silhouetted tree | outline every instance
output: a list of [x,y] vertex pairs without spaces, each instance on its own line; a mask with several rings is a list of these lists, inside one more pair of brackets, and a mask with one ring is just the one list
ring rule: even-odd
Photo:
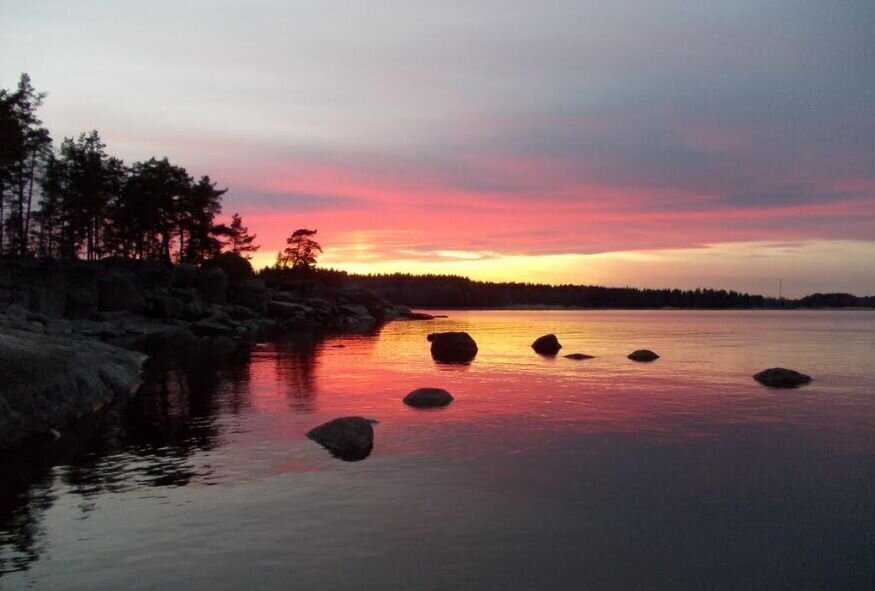
[[184,241],[180,239],[180,219],[185,216],[181,211],[192,182],[185,169],[171,164],[166,157],[160,160],[153,158],[145,162],[137,162],[131,167],[119,197],[112,205],[110,216],[112,221],[111,253],[125,257],[161,260],[169,263],[172,259],[171,249]]
[[322,252],[322,246],[312,238],[318,230],[298,229],[289,236],[286,241],[288,246],[277,255],[277,260],[276,264],[277,268],[284,269],[306,270],[311,269],[316,265],[318,253]]
[[233,213],[230,226],[227,226],[227,241],[226,246],[229,252],[242,256],[248,260],[252,258],[250,253],[256,252],[261,246],[252,243],[258,235],[248,233],[248,228],[243,225],[242,218],[238,213]]
[[[118,196],[124,183],[125,173],[123,163],[116,158],[108,156],[97,131],[79,135],[79,139],[65,138],[57,157],[52,156],[47,160],[41,184],[42,190],[38,219],[41,237],[38,241],[38,250],[50,256],[61,256],[65,258],[77,258],[81,253],[89,260],[99,259],[103,253],[104,231],[109,203]],[[52,245],[51,249],[44,251],[47,243]]]
[[203,176],[197,183],[190,186],[179,205],[179,261],[198,262],[213,258],[221,251],[223,244],[224,227],[214,225],[214,218],[221,213],[221,197],[228,189],[215,189],[215,183],[207,176]]
[[44,128],[36,113],[46,95],[35,90],[27,74],[22,74],[16,90],[11,92],[0,88],[0,249],[7,253],[23,256],[28,252],[33,196],[39,168],[51,151],[51,140],[48,130]]
[[[0,254],[23,256],[35,253],[42,257],[51,257],[99,259],[107,255],[155,260],[200,262],[215,257],[228,242],[232,252],[240,254],[258,250],[239,214],[235,214],[230,226],[216,225],[215,218],[221,214],[221,197],[228,189],[218,189],[207,175],[195,182],[182,167],[154,158],[126,167],[120,159],[110,156],[97,131],[84,133],[75,138],[65,138],[56,152],[52,151],[51,138],[36,114],[46,95],[34,89],[27,74],[22,74],[16,90],[0,89]],[[39,208],[32,208],[35,197]]]

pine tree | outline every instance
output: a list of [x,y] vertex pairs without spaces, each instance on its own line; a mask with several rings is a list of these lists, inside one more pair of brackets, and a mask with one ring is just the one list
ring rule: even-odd
[[33,196],[39,170],[51,149],[51,140],[48,130],[42,127],[42,121],[35,115],[46,95],[36,91],[27,74],[22,74],[16,90],[12,92],[0,89],[0,249],[7,253],[23,256],[28,253]]
[[227,243],[228,251],[248,259],[252,258],[251,254],[258,250],[260,246],[253,243],[257,236],[256,234],[249,234],[247,227],[243,225],[242,218],[238,213],[233,213],[231,224],[227,228],[227,235],[228,239]]
[[282,252],[278,253],[276,267],[282,269],[305,270],[309,270],[316,266],[317,258],[317,253],[322,253],[322,246],[312,238],[318,230],[298,229],[289,236],[286,241],[288,246]]

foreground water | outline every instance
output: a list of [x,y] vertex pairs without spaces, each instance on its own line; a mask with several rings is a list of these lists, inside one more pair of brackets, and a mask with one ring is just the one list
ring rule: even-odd
[[[450,312],[450,319],[389,324],[376,334],[298,339],[256,347],[248,359],[213,368],[203,366],[155,372],[140,397],[36,452],[0,458],[0,588],[79,589],[312,589],[873,589],[875,564],[875,315],[870,312],[733,311],[583,312]],[[363,462],[341,462],[304,437],[306,430],[326,420],[351,413],[377,418],[375,451]],[[426,335],[433,330],[467,330],[481,347],[471,366],[439,366],[430,359]],[[816,377],[812,385],[796,390],[768,390],[750,379],[754,372],[774,365],[795,368]],[[424,411],[403,406],[402,395],[421,385],[448,388],[457,398],[447,409]],[[532,339],[554,331],[566,347],[561,351],[594,354],[594,360],[545,359],[531,352]],[[650,365],[632,362],[624,356],[637,348],[652,348],[663,357]]]

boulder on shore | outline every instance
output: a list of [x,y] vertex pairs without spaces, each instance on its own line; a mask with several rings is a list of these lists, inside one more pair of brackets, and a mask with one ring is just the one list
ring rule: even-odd
[[329,450],[335,457],[347,461],[358,461],[366,458],[372,452],[374,432],[372,424],[376,421],[358,416],[349,416],[335,419],[318,426],[308,432],[307,437]]
[[429,334],[428,339],[431,343],[431,354],[434,360],[444,363],[467,363],[471,361],[476,357],[478,350],[477,344],[471,336],[465,332],[442,332]]
[[585,360],[594,358],[594,356],[589,355],[581,353],[574,353],[563,356],[566,358],[574,360]]
[[404,397],[403,402],[409,406],[420,408],[431,408],[447,406],[454,398],[448,391],[438,388],[427,388],[417,389],[409,393]]
[[628,355],[627,357],[632,360],[640,362],[650,362],[656,360],[661,356],[650,350],[636,350]]
[[116,397],[130,394],[140,384],[140,369],[146,355],[89,340],[61,338],[0,328],[0,373],[3,377],[4,386],[0,394],[0,448],[12,445],[28,437],[44,433],[51,429],[59,429],[67,424],[108,404]]
[[541,355],[555,356],[562,347],[557,338],[554,334],[549,334],[540,337],[533,342],[531,346],[535,351],[537,353]]
[[766,386],[776,388],[794,388],[811,383],[812,377],[794,370],[783,368],[771,368],[762,371],[754,375],[753,378],[760,383]]

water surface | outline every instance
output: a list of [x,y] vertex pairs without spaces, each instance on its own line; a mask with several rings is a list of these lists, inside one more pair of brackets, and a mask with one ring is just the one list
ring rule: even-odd
[[[0,588],[81,589],[246,588],[419,589],[872,589],[875,539],[875,318],[871,312],[707,311],[450,311],[448,320],[390,323],[374,334],[298,338],[256,346],[247,359],[212,368],[207,363],[155,372],[136,399],[44,448],[0,459]],[[326,420],[351,413],[378,419],[374,452],[361,462],[340,462],[304,436],[305,431]],[[471,366],[439,365],[431,360],[425,335],[434,330],[467,330],[481,349]],[[754,372],[773,366],[792,367],[815,377],[814,384],[797,390],[768,390],[750,379]],[[400,403],[407,391],[424,386],[444,387],[457,398],[447,409],[418,411]],[[537,335],[557,333],[566,353],[583,352],[597,357],[584,361],[539,357],[528,347]],[[654,363],[634,363],[624,356],[638,348],[651,348],[663,356]]]

